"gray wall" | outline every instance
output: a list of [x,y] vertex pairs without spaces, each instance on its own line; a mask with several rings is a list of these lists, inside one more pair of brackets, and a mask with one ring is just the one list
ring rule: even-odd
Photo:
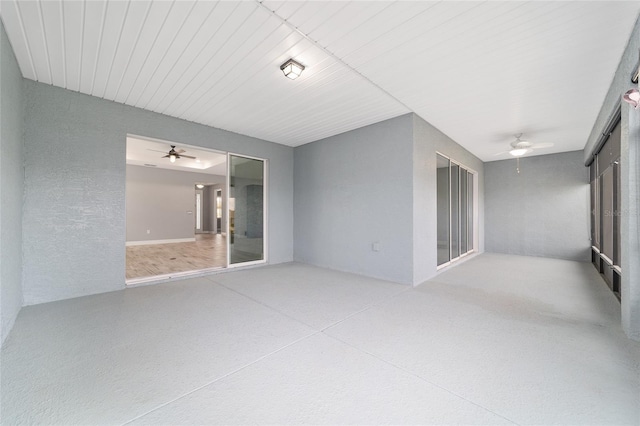
[[[126,165],[126,242],[194,238],[195,214],[195,182],[204,182],[214,184],[224,184],[226,176],[221,176],[132,165]],[[209,215],[210,206],[203,211],[203,220],[206,224]]]
[[640,17],[636,22],[634,29],[624,52],[584,150],[583,157],[586,162],[590,158],[600,135],[603,131],[612,112],[620,103],[621,107],[621,209],[622,213],[621,228],[621,264],[622,272],[621,295],[621,313],[623,329],[630,338],[640,341],[640,118],[638,112],[621,100],[622,95],[631,88],[636,87],[630,81],[630,76],[638,60],[640,45]]
[[485,176],[486,250],[491,252],[565,259],[585,262],[590,261],[590,236],[589,173],[583,162],[582,151],[520,158],[520,173],[516,173],[516,159],[497,161],[485,163]]
[[269,263],[290,262],[293,258],[293,152],[292,148],[76,93],[67,90],[24,80],[25,121],[24,138],[25,160],[25,191],[23,229],[24,264],[23,285],[24,301],[27,305],[116,290],[125,288],[125,150],[127,133],[268,159],[270,166],[268,218],[270,231]]
[[[413,283],[412,228],[413,207],[412,198],[412,115],[408,114],[301,146],[294,149],[295,259],[302,262],[409,284]],[[379,242],[381,251],[372,251],[373,242]]]
[[0,185],[0,335],[3,343],[11,329],[22,305],[22,209],[24,176],[22,139],[23,119],[22,77],[12,50],[7,38],[4,27],[0,21]]
[[437,259],[437,153],[438,152],[462,164],[471,170],[477,173],[474,180],[476,203],[478,209],[474,243],[477,252],[484,252],[484,166],[482,161],[427,122],[413,114],[414,143],[413,150],[413,221],[414,225],[413,236],[413,247],[414,269],[413,283],[417,285],[436,275]]
[[[294,187],[295,209],[295,260],[340,270],[416,285],[437,274],[437,225],[436,152],[440,152],[461,162],[477,173],[477,194],[480,214],[477,229],[477,250],[484,251],[483,210],[483,163],[444,134],[414,114],[409,114],[295,148]],[[379,243],[379,251],[372,250],[372,243]]]

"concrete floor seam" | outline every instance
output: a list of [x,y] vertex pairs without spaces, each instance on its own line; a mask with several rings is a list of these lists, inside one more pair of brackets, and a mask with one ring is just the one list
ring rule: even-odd
[[269,353],[258,358],[253,361],[219,377],[190,391],[185,393],[182,395],[164,403],[148,411],[129,420],[121,424],[124,426],[144,417],[149,414],[168,405],[180,400],[192,394],[209,386],[235,374],[259,362],[296,344],[309,338],[321,333],[320,331],[316,331],[311,333]]
[[321,331],[323,330],[318,330],[313,326],[309,324],[305,323],[305,322],[286,313],[281,311],[276,308],[236,290],[227,286],[222,283],[213,280],[209,280],[214,283],[224,288],[233,292],[234,293],[260,305],[276,312],[288,318],[306,326],[313,329],[317,331]]
[[328,337],[344,344],[352,348],[402,371],[450,394],[467,402],[503,419],[515,425],[521,426],[520,424],[509,418],[463,396],[455,392],[429,380],[414,372],[391,362],[372,353],[351,344],[343,340],[322,331],[323,334]]
[[361,309],[321,329],[320,331],[324,333],[325,331],[338,325],[349,319],[370,309],[374,307],[379,306],[384,303],[404,293],[412,290],[412,288],[406,288],[390,296],[384,297],[377,301],[373,302]]

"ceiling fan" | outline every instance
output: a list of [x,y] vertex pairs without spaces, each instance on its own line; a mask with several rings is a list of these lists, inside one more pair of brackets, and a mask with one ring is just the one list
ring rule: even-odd
[[[177,159],[184,158],[196,159],[196,157],[182,154],[186,152],[185,150],[181,149],[175,150],[176,146],[171,144],[171,148],[166,155],[165,155],[161,158],[169,158],[170,162],[174,163]],[[152,150],[150,149],[152,151],[165,153],[165,151]]]
[[523,134],[519,133],[514,135],[516,139],[510,143],[511,149],[507,151],[504,151],[494,155],[496,156],[508,153],[517,158],[517,173],[520,173],[519,162],[520,157],[531,152],[536,149],[547,148],[551,147],[555,144],[551,143],[538,143],[534,144],[526,140],[521,139]]
[[521,140],[523,133],[518,134],[514,135],[516,139],[510,143],[511,148],[510,150],[501,152],[495,155],[500,155],[508,153],[515,157],[520,157],[531,152],[536,149],[547,148],[551,147],[555,144],[551,143],[536,143],[534,144],[526,140],[522,139]]

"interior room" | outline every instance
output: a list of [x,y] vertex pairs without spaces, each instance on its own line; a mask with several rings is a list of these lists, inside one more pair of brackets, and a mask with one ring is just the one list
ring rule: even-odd
[[0,415],[6,424],[639,424],[640,403],[640,2],[241,1],[0,0],[0,314],[1,324]]
[[227,266],[226,221],[223,214],[226,210],[226,187],[227,163],[226,154],[183,147],[176,148],[173,142],[153,141],[144,138],[128,136],[126,143],[127,154],[126,191],[126,281],[128,285],[175,277]]

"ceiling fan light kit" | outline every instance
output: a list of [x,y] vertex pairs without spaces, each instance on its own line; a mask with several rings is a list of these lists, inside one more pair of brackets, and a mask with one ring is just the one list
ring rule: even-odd
[[182,154],[187,151],[181,149],[177,151],[175,150],[176,146],[171,144],[171,148],[167,154],[161,158],[168,158],[171,163],[175,163],[177,159],[184,158],[182,157],[196,160],[196,157],[186,155]]
[[515,148],[509,151],[509,152],[512,156],[517,157],[523,156],[524,155],[529,152],[529,149],[523,148]]

